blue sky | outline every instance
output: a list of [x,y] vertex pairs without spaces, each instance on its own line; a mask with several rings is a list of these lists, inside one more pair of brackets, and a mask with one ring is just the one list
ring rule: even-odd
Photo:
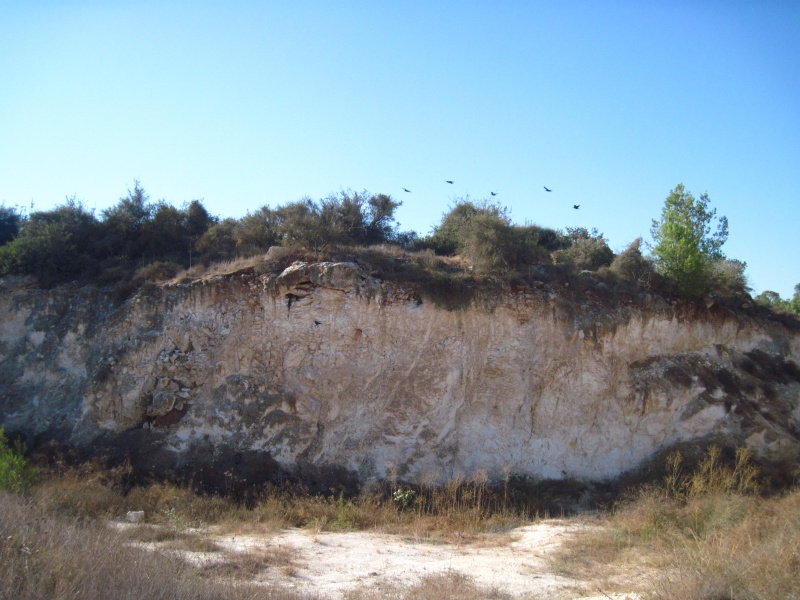
[[595,2],[325,2],[71,1],[0,2],[0,203],[44,210],[73,195],[98,212],[118,201],[137,178],[152,198],[178,204],[201,197],[212,214],[237,217],[266,204],[276,206],[308,196],[318,199],[347,188],[389,194],[404,203],[396,215],[403,228],[427,234],[457,197],[481,200],[494,191],[515,222],[555,227],[598,227],[617,252],[648,232],[670,190],[681,181],[695,196],[708,191],[712,206],[731,221],[726,255],[745,261],[755,293],[771,288],[787,298],[800,280],[800,202],[800,2],[685,1]]

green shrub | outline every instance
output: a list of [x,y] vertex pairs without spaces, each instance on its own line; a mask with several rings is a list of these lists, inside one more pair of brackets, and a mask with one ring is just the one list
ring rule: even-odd
[[37,470],[29,465],[24,457],[25,447],[18,440],[11,446],[5,436],[4,430],[0,427],[0,490],[8,490],[13,492],[26,490],[33,482],[37,474]]
[[569,242],[568,247],[554,252],[553,259],[556,264],[567,266],[577,270],[596,270],[601,267],[610,265],[614,257],[614,253],[608,246],[603,236],[595,228],[590,232],[584,228],[568,228],[566,237]]
[[565,247],[565,240],[558,232],[533,225],[519,226],[511,224],[507,208],[485,201],[477,203],[467,200],[461,200],[444,217],[427,241],[437,254],[458,254],[470,260],[477,275],[497,275],[526,265],[551,263],[550,251]]

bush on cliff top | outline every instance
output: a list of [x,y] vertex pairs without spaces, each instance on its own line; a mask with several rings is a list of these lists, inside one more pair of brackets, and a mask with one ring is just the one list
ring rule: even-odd
[[[97,283],[128,281],[138,269],[140,279],[165,278],[173,270],[261,255],[276,246],[312,252],[326,258],[341,248],[391,247],[411,252],[430,249],[439,256],[460,257],[464,263],[459,274],[494,284],[515,285],[515,281],[541,275],[554,263],[560,268],[553,272],[571,275],[577,271],[611,269],[620,280],[693,299],[713,292],[721,296],[742,296],[748,292],[743,262],[726,260],[719,249],[727,236],[727,221],[722,217],[717,232],[711,235],[708,224],[716,214],[707,208],[707,195],[696,200],[679,185],[669,195],[660,222],[653,221],[654,261],[643,258],[637,243],[616,259],[603,236],[594,229],[567,228],[565,232],[530,224],[524,226],[512,224],[508,209],[490,200],[457,199],[428,237],[400,231],[394,215],[401,203],[384,194],[344,191],[316,201],[306,198],[272,208],[265,205],[239,219],[220,219],[209,214],[199,199],[177,208],[161,200],[153,204],[137,180],[126,196],[97,216],[73,198],[52,210],[25,215],[23,211],[3,207],[0,211],[0,274],[33,275],[46,285],[81,278]],[[440,270],[424,270],[433,274],[433,281],[419,280],[438,297],[451,288],[459,298],[464,295],[462,281],[443,281]],[[662,277],[654,278],[653,264]]]

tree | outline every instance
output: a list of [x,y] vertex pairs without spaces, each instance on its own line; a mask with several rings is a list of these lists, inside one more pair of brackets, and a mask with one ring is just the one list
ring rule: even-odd
[[183,211],[186,215],[185,220],[185,227],[190,238],[196,240],[201,236],[213,225],[217,222],[217,219],[208,213],[201,200],[192,200],[189,204],[184,206]]
[[674,281],[680,294],[686,297],[700,297],[708,290],[709,282],[708,276],[714,262],[725,258],[720,248],[728,238],[728,219],[723,216],[718,219],[716,230],[712,233],[711,225],[716,215],[716,209],[709,210],[709,198],[706,192],[696,199],[690,193],[685,191],[683,184],[678,184],[665,201],[660,220],[653,220],[651,234],[655,243],[652,249],[657,271]]
[[367,210],[368,220],[366,228],[367,234],[366,243],[382,243],[395,238],[394,214],[395,210],[402,205],[402,202],[393,200],[390,195],[378,194],[370,197],[367,202],[368,206]]
[[623,251],[616,255],[610,266],[611,272],[624,281],[646,288],[651,286],[655,274],[652,262],[645,258],[641,251],[642,237],[636,239]]
[[228,260],[236,258],[237,242],[235,235],[238,225],[238,220],[231,218],[226,218],[210,227],[198,240],[195,246],[196,250],[200,253],[203,261],[206,265],[213,261]]
[[797,284],[794,289],[795,291],[793,298],[784,300],[776,291],[766,290],[753,299],[758,303],[770,308],[774,311],[781,312],[790,313],[800,317],[800,284]]
[[4,206],[0,206],[0,246],[14,239],[18,232],[22,221],[22,217],[16,208],[11,208]]
[[266,206],[252,213],[248,212],[245,216],[240,219],[232,233],[237,252],[241,255],[248,256],[266,252],[270,246],[277,245],[280,239],[277,229],[278,216],[275,211]]
[[798,316],[800,316],[800,284],[796,284],[794,290],[794,294],[793,298],[787,301],[788,306],[788,310]]
[[65,203],[50,211],[34,212],[24,221],[20,230],[14,239],[2,246],[0,253],[0,273],[11,273],[35,275],[41,280],[49,283],[74,276],[93,268],[97,251],[96,242],[98,238],[99,225],[92,211],[86,210],[80,201],[68,197]]
[[109,257],[121,256],[127,259],[137,259],[141,254],[143,249],[142,228],[150,219],[154,207],[148,202],[149,198],[138,180],[134,180],[134,190],[128,190],[128,195],[120,199],[117,205],[103,211],[105,235],[104,243]]

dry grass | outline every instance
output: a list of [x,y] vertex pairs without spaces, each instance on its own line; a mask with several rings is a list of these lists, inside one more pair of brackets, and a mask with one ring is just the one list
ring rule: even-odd
[[24,600],[91,600],[108,598],[123,599],[210,599],[301,598],[305,596],[218,578],[210,581],[186,562],[168,554],[149,552],[126,544],[122,538],[99,522],[54,515],[32,501],[2,492],[0,496],[0,598]]
[[149,544],[161,549],[201,553],[215,553],[223,551],[222,547],[212,539],[200,532],[193,532],[189,533],[179,531],[170,526],[142,524],[127,526],[120,533],[120,537],[126,541]]
[[449,571],[444,573],[429,575],[410,587],[402,587],[398,586],[391,589],[372,590],[367,588],[361,588],[344,594],[344,600],[473,600],[498,600],[512,597],[494,589],[490,589],[477,585],[467,576],[454,571]]
[[[112,471],[85,467],[46,476],[30,490],[27,500],[5,494],[2,498],[2,597],[62,597],[59,585],[76,592],[70,597],[90,597],[98,588],[81,573],[132,565],[141,573],[146,559],[125,544],[134,541],[179,553],[157,559],[165,576],[191,588],[197,580],[254,579],[273,568],[290,575],[296,571],[290,550],[260,548],[208,562],[197,571],[174,559],[183,552],[220,553],[219,545],[205,534],[212,525],[216,533],[270,533],[286,527],[302,527],[313,531],[366,530],[399,534],[424,542],[478,545],[511,542],[510,530],[535,518],[530,495],[505,482],[490,486],[484,474],[439,485],[404,486],[388,483],[352,498],[316,496],[288,487],[267,488],[256,502],[247,506],[227,498],[199,495],[184,487],[161,483],[129,489],[125,494]],[[684,474],[679,455],[672,458],[661,486],[646,486],[619,503],[613,511],[590,523],[583,533],[554,555],[554,571],[586,582],[605,593],[636,591],[651,598],[800,598],[800,504],[800,489],[773,497],[760,496],[755,471],[746,452],[740,452],[735,462],[727,465],[714,448],[695,470]],[[127,510],[144,510],[147,524],[112,536],[100,526],[99,518],[123,518]],[[490,590],[476,590],[469,581],[449,573],[443,588],[460,590],[460,597],[500,597]],[[448,598],[450,591],[435,592],[438,579],[415,591],[398,589],[380,597]],[[133,575],[122,573],[119,586],[132,586]],[[351,598],[372,598],[373,592],[363,589]],[[140,597],[161,597],[147,588]],[[212,586],[203,597],[217,597]]]
[[662,599],[771,599],[800,598],[800,527],[800,489],[769,498],[758,495],[755,474],[746,452],[740,452],[734,465],[724,466],[717,450],[712,448],[707,458],[690,475],[680,472],[680,456],[671,458],[669,473],[661,487],[647,486],[620,504],[600,526],[560,549],[553,566],[562,574],[595,582],[605,590],[621,589],[617,582],[629,580],[622,585],[630,589],[631,573],[648,570],[655,575],[639,578],[639,592],[648,597]]
[[153,483],[128,489],[121,481],[128,475],[126,469],[109,470],[96,465],[84,465],[78,468],[47,472],[30,493],[32,500],[45,511],[77,519],[123,519],[127,511],[143,511],[147,524],[167,526],[162,532],[156,530],[146,535],[167,536],[213,525],[218,533],[254,533],[265,534],[289,527],[306,528],[315,531],[369,530],[406,535],[418,540],[486,544],[485,534],[506,532],[538,516],[543,511],[529,490],[510,489],[509,481],[491,486],[482,472],[469,479],[454,479],[441,486],[430,484],[411,487],[388,483],[365,491],[354,497],[312,495],[295,486],[275,486],[264,488],[256,500],[245,505],[232,498],[215,495],[201,495],[184,486],[167,483]]
[[682,508],[680,524],[685,526],[684,531],[672,530],[663,536],[663,573],[654,581],[652,597],[665,599],[692,598],[712,600],[718,598],[748,599],[775,598],[800,598],[800,531],[797,526],[800,521],[800,491],[795,491],[781,498],[764,499],[755,497],[734,499],[709,497],[698,501],[692,501]]
[[300,248],[282,247],[273,247],[267,253],[218,262],[207,265],[199,264],[177,274],[169,282],[174,284],[208,280],[215,277],[228,275],[250,269],[257,273],[278,274],[297,260],[312,262],[326,261],[344,261],[357,262],[369,270],[372,275],[394,282],[415,287],[423,299],[448,309],[461,308],[469,305],[474,294],[477,282],[471,274],[471,264],[462,257],[438,257],[430,250],[409,252],[391,244],[366,247],[332,247],[319,252],[315,252]]
[[296,572],[295,554],[289,549],[285,548],[261,548],[238,553],[227,554],[224,560],[206,564],[201,567],[202,574],[207,577],[243,580],[255,580],[268,569],[279,569],[285,574],[291,576]]

